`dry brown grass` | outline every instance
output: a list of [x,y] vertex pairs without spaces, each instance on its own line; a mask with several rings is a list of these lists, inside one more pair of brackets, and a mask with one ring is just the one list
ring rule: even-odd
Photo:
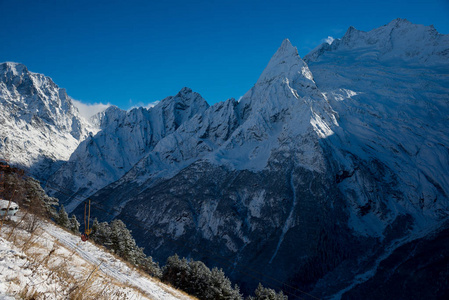
[[[48,244],[42,236],[46,233],[37,225],[42,221],[26,213],[16,222],[9,221],[5,222],[0,235],[11,242],[25,254],[21,256],[26,259],[22,268],[28,269],[35,273],[43,274],[44,280],[31,285],[27,283],[23,283],[19,277],[14,277],[7,279],[13,284],[9,285],[17,287],[7,291],[19,299],[94,299],[98,300],[121,299],[125,299],[126,293],[125,289],[126,287],[114,280],[109,278],[99,271],[99,265],[84,268],[82,272],[74,272],[69,269],[76,256],[76,249],[71,250],[68,255],[67,250],[62,244],[55,240],[49,248]],[[39,286],[44,285],[55,286],[53,291],[39,292]],[[66,250],[66,254],[62,254],[62,250]],[[100,290],[97,286],[101,286]]]
[[[7,221],[0,232],[0,235],[12,243],[23,252],[25,261],[22,268],[31,270],[32,274],[40,274],[39,280],[31,284],[16,277],[10,279],[16,289],[7,291],[19,299],[69,299],[73,300],[86,299],[100,300],[127,299],[127,291],[133,290],[133,299],[137,299],[153,298],[146,291],[131,285],[122,283],[104,273],[100,269],[101,264],[93,265],[80,258],[75,249],[69,249],[55,239],[49,239],[42,227],[44,220],[36,218],[26,211],[17,222]],[[101,247],[117,259],[122,261],[134,272],[151,279],[161,288],[172,295],[181,295],[189,299],[197,299],[181,291],[169,287],[158,279],[152,277],[142,270],[127,262],[123,261],[120,257]]]
[[30,300],[39,299],[41,295],[39,292],[38,292],[33,288],[27,285],[25,285],[25,286],[20,292],[15,295],[19,297],[19,299]]

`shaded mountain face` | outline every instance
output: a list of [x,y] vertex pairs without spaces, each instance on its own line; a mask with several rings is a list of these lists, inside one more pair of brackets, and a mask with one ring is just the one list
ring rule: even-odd
[[[47,187],[65,185],[73,196],[62,200],[72,210],[81,213],[80,200],[91,193],[98,219],[109,220],[116,217],[125,221],[146,252],[161,262],[174,253],[206,262],[210,266],[219,266],[246,291],[252,291],[259,280],[273,288],[283,288],[291,299],[307,297],[299,289],[320,298],[335,297],[357,298],[368,290],[374,296],[383,294],[370,288],[376,282],[387,280],[386,287],[391,289],[400,278],[394,257],[403,255],[411,246],[420,245],[416,255],[428,255],[424,274],[431,274],[434,266],[431,253],[421,245],[428,239],[436,249],[447,242],[443,235],[449,208],[449,75],[449,37],[438,33],[435,29],[399,19],[366,33],[350,27],[343,38],[318,47],[302,60],[288,39],[283,42],[254,86],[238,101],[232,99],[210,106],[197,94],[188,89],[181,90],[179,94],[165,99],[152,109],[137,109],[127,112],[112,107],[94,118],[101,131],[88,137],[72,154],[69,161],[54,174]],[[437,295],[448,295],[449,291],[440,287]],[[413,277],[408,277],[407,287],[413,288]],[[445,261],[446,252],[441,251],[439,261]],[[414,262],[413,252],[405,261]]]
[[50,78],[40,74],[29,72],[27,68],[22,64],[6,62],[0,64],[0,155],[3,159],[7,159],[14,165],[27,170],[33,175],[41,178],[45,178],[58,168],[61,161],[66,161],[79,144],[87,135],[90,130],[96,130],[89,126],[87,122],[80,117],[77,109],[73,105],[65,90],[58,87]]
[[[449,293],[448,287],[449,273],[449,231],[445,225],[446,229],[428,235],[428,236],[411,241],[397,248],[386,258],[379,265],[376,273],[363,284],[357,285],[343,294],[342,298],[356,299],[446,299]],[[376,294],[371,292],[376,290]]]

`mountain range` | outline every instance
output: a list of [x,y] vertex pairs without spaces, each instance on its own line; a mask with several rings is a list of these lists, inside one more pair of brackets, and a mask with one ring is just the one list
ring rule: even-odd
[[449,295],[447,265],[449,258],[448,244],[449,186],[449,35],[439,34],[434,27],[413,24],[403,19],[397,19],[384,26],[364,33],[351,26],[342,38],[320,45],[302,59],[289,40],[284,40],[253,87],[239,100],[231,99],[210,106],[200,95],[185,87],[177,95],[165,98],[152,108],[138,108],[126,111],[113,106],[87,120],[81,117],[64,90],[59,88],[50,78],[30,72],[20,63],[0,63],[0,154],[42,180],[45,188],[72,212],[82,214],[84,198],[90,198],[98,209],[94,214],[101,220],[121,219],[132,229],[136,239],[158,262],[175,253],[224,268],[228,276],[239,283],[244,291],[252,291],[259,280],[276,289],[282,288],[292,299],[317,298],[378,298],[443,297]]

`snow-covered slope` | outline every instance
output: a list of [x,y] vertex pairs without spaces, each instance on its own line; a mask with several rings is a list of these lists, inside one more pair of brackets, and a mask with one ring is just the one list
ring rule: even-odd
[[73,105],[65,90],[58,87],[50,78],[43,75],[31,72],[22,64],[8,62],[0,64],[0,157],[9,160],[11,164],[27,169],[34,175],[45,179],[59,165],[54,162],[66,161],[79,144],[87,135],[89,130],[96,130],[89,126],[87,122],[80,117],[77,109]]
[[[11,233],[14,226],[4,225],[0,234],[0,299],[13,299],[35,297],[46,299],[78,298],[89,299],[182,299],[186,300],[192,298],[134,269],[111,254],[89,242],[82,242],[80,238],[46,221],[37,221],[38,229],[33,233],[17,228]],[[23,213],[18,216],[17,221],[22,218]]]
[[[448,196],[449,192],[449,129],[448,125],[449,105],[449,36],[438,34],[434,28],[411,24],[405,20],[397,19],[382,27],[368,32],[362,32],[350,28],[343,38],[310,54],[306,59],[320,89],[340,116],[340,126],[337,137],[331,137],[328,144],[334,149],[333,154],[340,153],[335,159],[349,176],[340,186],[357,213],[357,207],[370,206],[373,212],[361,218],[352,215],[354,229],[369,235],[381,235],[386,226],[400,214],[413,214],[418,225],[428,226],[431,219],[436,220],[446,216],[449,208]],[[360,161],[380,165],[376,167],[367,166],[371,172],[385,171],[375,174],[373,179],[382,183],[384,187],[388,186],[389,192],[379,198],[375,185],[367,189],[366,175],[361,175]]]

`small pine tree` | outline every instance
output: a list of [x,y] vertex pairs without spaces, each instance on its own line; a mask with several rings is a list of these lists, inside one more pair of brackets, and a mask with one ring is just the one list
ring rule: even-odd
[[97,243],[106,247],[110,248],[112,244],[111,237],[111,229],[108,223],[107,222],[103,222],[99,223],[97,219],[95,218],[93,222],[92,228],[92,232],[91,236],[93,240]]
[[185,291],[193,295],[203,294],[205,299],[209,299],[212,295],[208,291],[211,284],[211,271],[203,262],[199,261],[190,261],[189,264],[189,270],[188,274],[189,278],[188,277],[189,284],[187,284],[187,288]]
[[137,264],[137,260],[139,252],[135,241],[131,234],[131,232],[127,229],[125,224],[120,220],[116,219],[110,224],[111,230],[111,240],[112,244],[111,248],[120,256],[133,264]]
[[231,282],[225,275],[222,269],[214,268],[211,271],[211,284],[209,288],[213,297],[208,299],[237,300],[242,299],[242,295],[240,293],[239,289],[233,289]]
[[92,231],[91,235],[93,235],[97,232],[99,224],[98,219],[96,218],[94,218],[91,229],[92,229]]
[[138,263],[143,269],[146,272],[150,275],[157,278],[161,278],[162,277],[162,273],[161,268],[160,268],[158,263],[153,261],[152,257],[150,256],[146,256],[142,250],[143,258],[139,259]]
[[58,215],[56,219],[56,223],[61,226],[65,228],[70,228],[70,221],[68,217],[68,215],[63,205],[61,205],[59,211]]
[[166,264],[163,268],[162,273],[162,280],[171,284],[175,287],[183,290],[187,288],[189,284],[187,280],[189,272],[189,266],[187,260],[184,258],[181,260],[177,254],[174,255],[167,258]]
[[79,233],[80,224],[77,220],[75,215],[73,214],[70,219],[69,222],[70,220],[70,225],[69,229],[73,232],[75,233]]
[[277,294],[275,290],[269,288],[265,288],[260,282],[259,284],[255,291],[255,296],[248,297],[248,300],[288,300],[288,296],[284,295],[282,291],[278,292]]
[[25,187],[27,191],[26,197],[30,204],[33,208],[33,213],[48,216],[53,218],[57,215],[56,208],[59,204],[58,199],[48,196],[42,188],[39,181],[31,177],[26,179],[25,183]]

